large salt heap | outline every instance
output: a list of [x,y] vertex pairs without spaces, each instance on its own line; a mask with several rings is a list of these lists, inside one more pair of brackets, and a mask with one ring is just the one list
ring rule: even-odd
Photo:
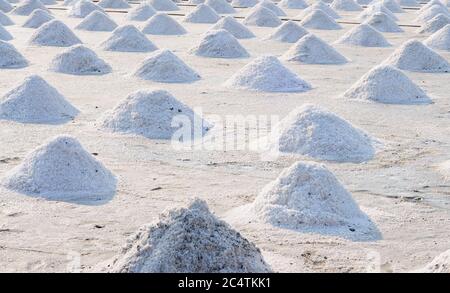
[[101,0],[97,5],[103,8],[120,9],[127,9],[132,7],[124,0]]
[[82,146],[75,137],[66,135],[62,135],[53,138],[38,147],[27,155],[19,166],[16,167],[6,174],[0,183],[5,187],[18,192],[51,200],[74,201],[103,200],[109,198],[114,194],[116,187],[116,177],[108,170],[87,151]]
[[344,98],[353,99],[364,101],[370,101],[389,104],[427,104],[431,103],[431,100],[423,90],[415,84],[409,77],[399,70],[389,65],[379,65],[372,69],[367,73],[342,95]]
[[361,6],[353,0],[334,0],[330,6],[332,8],[336,10],[349,11],[359,11],[363,10]]
[[259,0],[232,0],[231,2],[232,6],[238,7],[242,7],[246,8],[253,7],[259,3]]
[[195,9],[185,16],[184,20],[185,22],[196,23],[216,23],[219,19],[220,21],[220,16],[209,6],[206,4],[199,4]]
[[26,16],[30,15],[35,9],[40,9],[49,12],[47,8],[46,8],[44,4],[38,0],[25,0],[22,2],[13,9],[13,10],[9,13],[19,15]]
[[392,12],[395,13],[403,13],[404,11],[398,3],[397,0],[379,0],[378,2],[385,6],[388,9]]
[[75,29],[88,31],[113,31],[117,26],[117,24],[106,14],[100,11],[97,10],[92,12],[81,21],[75,28]]
[[272,1],[270,0],[262,0],[255,6],[261,6],[266,8],[272,11],[273,12],[278,16],[286,16],[286,13],[278,6]]
[[143,3],[135,7],[130,10],[129,11],[127,15],[127,20],[138,21],[146,21],[151,17],[156,14],[156,10],[149,4],[147,3]]
[[424,44],[434,49],[449,51],[450,51],[450,24],[447,24],[445,27],[436,32],[424,41]]
[[224,85],[228,87],[233,88],[267,92],[302,92],[312,89],[309,84],[283,65],[275,56],[262,56],[257,58],[245,66],[232,76]]
[[421,273],[446,273],[446,274],[450,273],[450,250],[447,250],[434,258],[432,261],[419,271]]
[[149,0],[147,1],[155,10],[160,11],[175,11],[179,10],[178,6],[171,0]]
[[361,24],[353,28],[335,42],[339,44],[344,44],[356,46],[371,47],[384,47],[391,46],[381,33],[369,25],[367,24]]
[[321,10],[327,14],[330,17],[334,19],[337,19],[341,17],[330,7],[330,6],[319,0],[312,5],[303,10],[299,17],[302,19],[315,10]]
[[13,39],[13,37],[4,27],[0,25],[0,40],[7,41],[9,41]]
[[193,70],[169,50],[164,49],[153,52],[139,67],[135,72],[134,75],[145,80],[150,80],[158,82],[175,83],[180,83],[197,81],[201,78],[200,75]]
[[22,54],[19,53],[15,47],[7,42],[3,41],[0,40],[0,67],[1,69],[8,68],[22,68],[28,66],[28,61],[24,58]]
[[397,21],[398,19],[394,14],[381,3],[376,3],[368,6],[364,11],[359,14],[358,18],[363,21],[364,20],[371,17],[373,14],[378,13],[383,13],[389,16],[392,20]]
[[268,38],[269,39],[282,42],[293,43],[297,42],[299,39],[308,34],[308,31],[293,21],[289,20],[279,27],[275,32],[271,34]]
[[60,21],[55,19],[48,22],[40,26],[34,33],[31,37],[29,41],[30,44],[45,46],[70,47],[81,42],[75,34],[65,24]]
[[281,20],[279,19],[277,15],[270,10],[261,6],[258,6],[251,10],[249,14],[248,14],[242,22],[246,25],[258,26],[263,27],[276,27],[282,24]]
[[403,29],[400,28],[395,21],[386,14],[381,12],[378,12],[367,18],[363,23],[369,25],[377,30],[381,32],[388,32],[392,33],[399,32],[403,32]]
[[234,17],[230,16],[227,16],[222,18],[210,29],[217,30],[224,29],[231,33],[235,38],[240,39],[246,39],[255,37],[255,35],[244,25],[238,22]]
[[5,26],[15,25],[14,24],[14,22],[10,19],[8,15],[7,15],[1,11],[0,12],[0,25]]
[[415,22],[419,23],[425,23],[428,21],[429,21],[439,14],[443,14],[447,16],[450,16],[450,13],[447,8],[438,5],[434,5],[432,6],[421,13],[420,14],[416,19]]
[[56,72],[75,75],[102,75],[111,72],[111,67],[94,52],[90,49],[81,45],[76,45],[69,48],[65,51],[55,56],[51,62],[50,69]]
[[121,253],[105,270],[112,272],[129,273],[266,273],[272,271],[264,260],[259,249],[240,234],[210,212],[207,205],[204,201],[196,199],[185,208],[174,209],[167,211],[160,215],[158,222],[142,227],[130,240]]
[[44,24],[54,19],[54,17],[47,12],[47,11],[39,9],[35,9],[30,15],[22,26],[22,27],[31,28],[38,28]]
[[448,24],[450,24],[450,17],[447,16],[443,14],[439,14],[429,21],[421,25],[421,27],[416,31],[420,34],[427,34],[431,33],[431,34],[436,32]]
[[336,21],[323,11],[319,9],[314,9],[301,20],[300,24],[304,27],[310,29],[333,30],[337,30],[342,28]]
[[400,69],[405,70],[421,72],[450,72],[450,64],[444,58],[421,42],[416,40],[409,40],[403,44],[392,53],[384,62],[386,64],[392,65]]
[[192,127],[188,136],[183,139],[189,140],[202,137],[211,128],[210,124],[194,113],[192,109],[180,102],[168,92],[163,90],[141,90],[131,94],[113,109],[104,114],[100,121],[100,126],[104,129],[110,131],[140,135],[150,139],[172,139],[174,135],[183,125],[176,127],[173,123],[178,115],[183,115],[183,119],[188,119]]
[[400,6],[409,7],[419,7],[421,6],[419,2],[415,0],[399,0],[398,2]]
[[308,7],[309,6],[305,0],[281,0],[278,5],[281,7],[289,9],[304,9]]
[[11,11],[12,9],[13,11],[13,7],[8,1],[4,0],[0,0],[0,11],[5,12],[3,13],[7,13]]
[[144,25],[141,31],[146,34],[163,35],[181,35],[187,33],[185,29],[175,20],[166,14],[164,13],[157,13],[148,20]]
[[225,0],[206,0],[205,3],[206,4],[216,11],[219,14],[229,14],[236,13],[236,10]]
[[211,30],[206,32],[200,41],[201,42],[189,51],[193,54],[199,56],[215,58],[237,58],[248,57],[249,55],[247,51],[232,34],[225,30]]
[[312,34],[308,34],[297,41],[282,57],[283,60],[289,61],[300,62],[308,64],[343,64],[349,61],[335,49],[319,38]]
[[78,114],[78,110],[71,105],[59,92],[39,76],[33,75],[28,77],[19,85],[4,95],[0,101],[0,119],[11,120],[24,123],[55,123],[64,122],[73,118]]
[[107,13],[101,7],[88,0],[79,0],[73,4],[70,8],[68,12],[68,16],[78,18],[84,18],[94,11],[99,11],[105,13]]
[[109,51],[132,52],[148,52],[153,51],[158,49],[148,38],[133,25],[127,25],[116,28],[113,32],[111,36],[99,46],[104,50]]

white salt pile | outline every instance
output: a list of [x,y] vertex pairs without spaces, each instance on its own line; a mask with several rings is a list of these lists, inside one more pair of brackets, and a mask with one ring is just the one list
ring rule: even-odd
[[246,25],[258,26],[263,27],[276,27],[280,25],[282,23],[278,16],[270,10],[261,6],[253,8],[250,12],[245,18],[242,22]]
[[17,50],[13,45],[6,42],[0,40],[0,68],[22,68],[28,66],[28,62]]
[[405,70],[421,72],[450,72],[450,63],[448,62],[441,56],[430,48],[426,46],[421,42],[416,40],[409,40],[396,49],[384,62],[386,64],[392,65],[400,69]]
[[131,8],[131,6],[124,0],[101,0],[98,4],[100,7],[105,8],[120,9],[124,9]]
[[448,250],[437,256],[428,264],[422,269],[418,272],[423,273],[450,273],[450,250]]
[[160,215],[158,222],[143,227],[130,239],[120,255],[105,269],[110,272],[131,273],[266,273],[272,271],[264,260],[259,249],[245,238],[238,232],[234,230],[225,222],[219,219],[209,211],[207,204],[203,200],[195,199],[186,208],[174,209],[167,211]]
[[163,35],[181,35],[187,33],[185,29],[175,20],[166,14],[164,13],[157,13],[148,20],[144,25],[141,31],[146,34]]
[[439,14],[429,21],[421,25],[421,26],[417,31],[418,33],[423,34],[435,33],[436,32],[448,24],[450,24],[450,18],[443,14]]
[[184,20],[185,22],[196,23],[216,23],[219,19],[220,21],[220,17],[209,5],[205,4],[199,4],[195,9],[185,16]]
[[79,1],[80,0],[64,0],[62,5],[65,6],[71,6],[75,4],[75,3]]
[[210,29],[217,30],[224,29],[231,33],[235,38],[240,39],[246,39],[255,37],[255,35],[244,25],[238,22],[234,17],[230,16],[227,16],[222,18]]
[[334,0],[330,6],[332,8],[336,10],[349,11],[360,11],[364,9],[357,3],[353,0]]
[[247,57],[250,55],[247,51],[232,34],[225,30],[211,30],[206,32],[200,41],[201,42],[189,51],[193,54],[199,56],[215,58],[238,58]]
[[0,25],[0,40],[7,41],[9,41],[13,39],[13,37],[4,27]]
[[245,66],[232,76],[225,84],[225,86],[232,88],[253,90],[267,92],[302,92],[312,89],[309,84],[287,68],[274,56],[262,56],[257,58]]
[[232,6],[238,7],[242,7],[246,8],[253,7],[260,2],[258,1],[260,0],[234,0],[231,2]]
[[384,47],[391,46],[381,33],[369,25],[367,24],[361,24],[353,28],[335,42],[339,44],[344,44],[356,46],[371,47]]
[[12,9],[13,11],[13,7],[8,1],[4,0],[0,0],[0,11],[5,12],[3,13],[7,13],[11,11]]
[[145,80],[150,80],[158,82],[175,83],[193,82],[201,79],[200,75],[193,70],[169,50],[164,49],[156,51],[149,56],[135,72],[134,75]]
[[156,10],[150,5],[146,3],[143,3],[133,8],[128,12],[127,16],[127,20],[138,21],[146,21],[151,17],[156,14]]
[[301,14],[298,16],[302,19],[315,10],[321,10],[327,14],[329,16],[334,19],[337,19],[341,17],[329,6],[322,1],[317,1],[312,5],[303,10]]
[[0,12],[0,25],[5,26],[14,25],[14,22],[7,16],[9,15],[7,15],[1,11]]
[[392,12],[395,13],[403,13],[404,11],[398,3],[397,0],[381,0],[379,2]]
[[372,0],[356,0],[356,2],[360,5],[368,5],[372,3],[374,1]]
[[30,15],[22,26],[22,27],[31,28],[38,28],[44,24],[54,19],[54,17],[47,12],[47,11],[39,9],[35,9]]
[[342,28],[335,20],[323,11],[319,9],[314,9],[301,20],[300,24],[304,27],[310,29],[333,30],[337,30]]
[[278,5],[279,5],[282,7],[289,9],[304,9],[308,7],[309,6],[305,0],[284,0],[280,1]]
[[[114,109],[104,114],[100,121],[100,126],[108,131],[135,134],[143,136],[150,139],[172,139],[174,134],[184,125],[172,125],[175,120],[173,119],[182,114],[184,119],[188,119],[191,126],[190,139],[201,137],[211,128],[211,125],[193,112],[189,107],[179,101],[168,92],[164,90],[141,90],[131,94],[117,105]],[[197,129],[193,126],[199,124]]]
[[96,10],[92,12],[81,21],[75,28],[75,29],[88,31],[113,31],[117,26],[117,24],[106,14],[100,11]]
[[88,0],[79,0],[72,5],[67,14],[71,17],[80,18],[84,18],[88,15],[94,11],[99,11],[105,13],[107,13],[101,7]]
[[147,1],[155,10],[160,11],[174,11],[179,10],[178,6],[171,0],[149,0]]
[[278,16],[286,16],[286,14],[280,7],[275,4],[270,0],[262,0],[255,6],[261,6],[266,8],[270,10],[276,14]]
[[386,14],[381,12],[378,12],[373,14],[364,21],[363,23],[369,25],[377,30],[381,32],[389,32],[393,33],[398,32],[403,32],[403,29],[400,28],[395,21]]
[[397,2],[401,5],[399,6],[412,7],[419,7],[421,6],[419,2],[415,0],[400,0]]
[[447,25],[438,31],[433,34],[428,38],[424,41],[424,44],[434,49],[449,51],[450,51],[450,24],[447,24]]
[[188,3],[191,4],[204,4],[205,0],[189,0]]
[[63,122],[72,119],[78,114],[78,110],[71,105],[59,92],[39,76],[33,75],[28,77],[19,85],[7,93],[1,98],[0,105],[0,119],[11,120],[24,123],[50,123]]
[[289,20],[282,25],[273,33],[267,38],[273,40],[274,40],[282,42],[293,43],[297,42],[299,39],[308,34],[308,31],[293,21]]
[[148,52],[153,51],[158,49],[148,38],[133,25],[126,25],[117,28],[113,31],[111,36],[99,46],[104,50],[109,51],[132,52]]
[[111,67],[94,52],[90,49],[82,45],[76,45],[69,48],[65,51],[55,56],[52,61],[50,66],[50,70],[57,72],[76,75],[102,75],[111,72]]
[[29,41],[30,44],[46,46],[69,47],[81,43],[80,39],[70,30],[70,28],[60,21],[55,19],[48,22],[42,25],[37,29],[31,37]]
[[66,135],[62,135],[51,139],[28,154],[20,165],[16,167],[6,174],[2,181],[2,185],[12,190],[33,196],[42,197],[49,200],[73,201],[76,200],[100,200],[108,198],[115,192],[116,186],[116,177],[108,170],[87,151],[82,146],[75,137]]
[[[56,0],[39,0],[45,5],[55,5],[57,4]],[[14,1],[16,0],[12,0]]]
[[205,3],[206,4],[216,11],[217,13],[222,14],[229,14],[236,13],[236,10],[225,0],[206,0]]
[[389,104],[427,104],[431,103],[431,100],[422,89],[415,84],[409,77],[399,70],[389,65],[379,65],[369,71],[349,89],[342,96],[349,99],[354,99],[364,101],[370,101]]
[[428,21],[429,21],[439,14],[443,14],[447,16],[450,16],[450,14],[447,8],[438,5],[434,5],[432,6],[421,13],[415,20],[418,23],[425,23]]
[[392,12],[380,3],[376,3],[369,6],[358,16],[359,19],[363,21],[367,19],[368,18],[372,17],[373,14],[378,13],[383,13],[389,16],[393,21],[397,21],[398,19]]
[[438,5],[444,7],[445,9],[446,5],[444,5],[444,3],[439,0],[432,0],[430,1],[429,1],[419,9],[418,13],[420,14],[422,12],[426,10],[432,6],[434,5]]
[[24,1],[17,5],[10,13],[12,14],[26,16],[30,15],[35,9],[39,9],[44,10],[49,12],[47,8],[46,8],[44,4],[38,0],[24,0]]

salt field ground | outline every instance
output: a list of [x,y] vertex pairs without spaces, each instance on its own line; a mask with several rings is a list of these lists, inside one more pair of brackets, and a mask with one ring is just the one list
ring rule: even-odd
[[[37,74],[60,92],[80,113],[68,123],[37,124],[0,120],[0,177],[22,162],[28,153],[55,136],[65,134],[73,136],[110,171],[117,176],[117,187],[114,194],[102,201],[71,201],[49,200],[0,187],[0,272],[71,272],[79,263],[81,272],[96,272],[118,254],[128,238],[142,226],[158,219],[158,215],[167,208],[183,207],[190,198],[197,197],[205,201],[213,213],[227,222],[244,237],[257,246],[268,265],[276,272],[410,272],[423,268],[437,256],[450,249],[450,168],[447,163],[450,159],[450,73],[403,72],[431,98],[432,104],[405,105],[364,102],[343,98],[343,94],[372,68],[380,64],[405,42],[411,39],[424,40],[431,34],[418,34],[417,9],[410,8],[396,14],[403,33],[381,33],[392,46],[382,47],[361,47],[333,43],[358,24],[360,11],[339,11],[341,30],[307,30],[331,45],[350,61],[344,64],[326,65],[280,61],[310,85],[312,89],[302,92],[265,92],[234,88],[223,85],[230,77],[256,58],[265,55],[282,56],[293,44],[266,39],[277,28],[247,26],[257,37],[238,40],[250,56],[239,58],[210,58],[193,55],[190,51],[214,24],[183,23],[183,17],[194,9],[194,5],[179,4],[180,10],[168,13],[188,31],[183,35],[146,35],[157,48],[170,50],[201,76],[200,80],[189,83],[162,83],[138,78],[132,74],[151,53],[104,51],[98,46],[112,34],[74,29],[83,19],[68,17],[66,7],[59,1],[56,5],[47,5],[53,16],[71,28],[84,45],[92,50],[111,67],[111,72],[103,75],[70,75],[49,70],[53,58],[68,48],[30,45],[28,41],[36,29],[21,27],[28,16],[7,14],[16,25],[4,26],[15,39],[9,41],[31,64],[27,67],[16,69],[0,69],[0,96],[4,95],[30,75]],[[191,108],[202,111],[204,116],[212,122],[230,115],[275,115],[283,119],[294,109],[305,104],[313,104],[329,110],[377,140],[382,145],[372,159],[361,162],[324,161],[310,156],[283,155],[271,160],[263,160],[260,154],[248,148],[238,150],[178,149],[168,140],[104,131],[98,120],[132,92],[148,89],[163,89]],[[381,234],[377,239],[356,239],[279,227],[251,219],[239,208],[252,203],[263,188],[298,160],[322,162],[339,180]],[[141,29],[143,22],[126,20],[127,9],[107,9],[108,15],[119,25],[132,24]],[[280,18],[298,20],[301,10],[283,8],[287,15]],[[237,8],[234,16],[241,20],[252,8]],[[444,59],[450,62],[450,51],[436,50]],[[234,137],[233,130],[228,130],[226,138]]]

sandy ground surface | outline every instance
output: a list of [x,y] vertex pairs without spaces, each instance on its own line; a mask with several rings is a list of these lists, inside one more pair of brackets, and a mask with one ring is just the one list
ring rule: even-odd
[[[299,158],[284,157],[268,162],[262,161],[257,153],[249,151],[176,151],[168,142],[103,132],[96,129],[95,120],[132,91],[147,88],[160,88],[168,90],[177,98],[192,107],[201,107],[205,114],[279,115],[283,117],[293,108],[306,103],[314,103],[330,109],[384,142],[386,147],[372,160],[363,164],[341,163],[326,164],[345,185],[365,212],[371,217],[383,235],[383,240],[371,242],[354,242],[339,238],[297,232],[258,224],[234,221],[233,226],[259,247],[274,270],[281,272],[363,272],[378,264],[383,272],[405,272],[421,267],[437,255],[450,248],[450,217],[449,182],[439,173],[438,165],[450,158],[450,74],[405,73],[432,96],[434,104],[422,106],[405,106],[374,104],[344,101],[336,98],[371,68],[382,61],[403,42],[411,38],[425,38],[415,34],[416,28],[406,27],[404,33],[384,34],[393,47],[383,48],[335,47],[353,62],[339,66],[286,64],[291,69],[313,85],[313,90],[303,93],[259,93],[227,89],[221,86],[224,81],[249,61],[262,54],[282,55],[291,45],[261,40],[275,29],[269,28],[251,28],[258,38],[240,41],[251,54],[251,58],[226,60],[190,56],[188,51],[211,25],[183,24],[190,33],[184,36],[149,36],[158,47],[170,49],[201,74],[203,80],[190,84],[163,84],[139,80],[129,75],[148,54],[96,51],[113,67],[113,73],[102,76],[71,76],[47,71],[50,60],[64,48],[28,46],[27,41],[34,30],[20,27],[26,17],[12,16],[17,25],[6,28],[16,37],[12,42],[32,65],[21,70],[0,70],[0,91],[2,95],[29,74],[40,74],[82,112],[73,122],[61,125],[37,125],[0,121],[0,176],[18,164],[28,152],[48,138],[60,134],[75,135],[82,144],[119,177],[117,194],[110,201],[93,205],[48,201],[0,189],[0,272],[58,272],[70,270],[79,255],[82,271],[88,271],[115,255],[132,233],[143,224],[153,221],[163,209],[182,205],[188,198],[196,196],[206,200],[212,210],[222,218],[233,208],[252,202],[262,187]],[[96,48],[110,33],[75,31],[89,48]],[[344,30],[312,32],[332,43],[353,26],[344,24]],[[65,17],[67,12],[53,10],[55,16],[73,28],[82,20]],[[400,24],[413,24],[414,10],[400,15]],[[124,13],[109,13],[120,24],[126,23]],[[343,20],[356,20],[357,13],[341,13]],[[296,16],[300,11],[287,9],[290,16]],[[440,52],[449,61],[450,53]],[[192,7],[183,7],[182,12],[189,11]]]

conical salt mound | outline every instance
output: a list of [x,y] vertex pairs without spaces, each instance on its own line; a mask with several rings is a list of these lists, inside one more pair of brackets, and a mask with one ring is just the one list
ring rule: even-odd
[[329,16],[334,19],[337,19],[341,17],[329,6],[322,1],[317,1],[312,5],[303,10],[299,17],[302,19],[315,10],[321,10],[327,14]]
[[250,13],[246,16],[243,22],[245,25],[249,25],[263,27],[276,27],[282,24],[281,20],[277,17],[277,15],[270,10],[261,6],[253,8]]
[[185,208],[169,210],[162,214],[157,222],[141,228],[118,257],[117,256],[105,270],[110,272],[131,273],[264,273],[271,272],[270,268],[265,262],[259,249],[226,223],[218,218],[209,211],[207,204],[203,201],[196,199]]
[[231,14],[236,12],[236,10],[225,0],[206,0],[205,3],[206,4],[216,11],[219,14]]
[[9,41],[13,39],[13,37],[4,27],[0,25],[0,40],[7,41]]
[[27,61],[17,50],[14,46],[6,42],[0,40],[0,67],[1,69],[8,68],[22,68],[28,66],[28,62]]
[[294,43],[298,41],[299,39],[308,34],[308,31],[301,26],[294,22],[290,20],[281,25],[273,34],[271,34],[268,38],[268,39],[289,43]]
[[410,7],[419,7],[421,6],[419,2],[415,0],[400,0],[397,2],[401,5],[399,6]]
[[26,16],[30,15],[35,9],[40,9],[49,12],[47,8],[46,8],[44,4],[38,0],[25,0],[22,2],[15,8],[10,12],[12,14]]
[[381,33],[369,25],[365,24],[362,24],[355,27],[349,31],[339,39],[335,42],[339,44],[344,44],[356,46],[371,47],[384,47],[391,46]]
[[395,13],[403,13],[404,11],[398,3],[397,0],[383,0],[379,2],[392,12]]
[[38,28],[44,24],[54,19],[54,17],[47,12],[47,11],[39,9],[37,9],[32,12],[28,18],[22,26],[22,27],[31,28]]
[[117,25],[109,16],[104,13],[100,11],[97,10],[92,12],[81,21],[75,28],[75,29],[88,31],[113,31],[117,26]]
[[71,119],[78,114],[78,110],[71,105],[59,92],[39,76],[33,75],[28,77],[18,86],[7,93],[1,98],[0,105],[0,119],[11,120],[24,123],[50,123],[63,122]]
[[286,16],[286,13],[278,6],[273,2],[270,0],[262,0],[255,6],[261,6],[266,8],[272,11],[273,12],[278,16]]
[[375,1],[371,0],[356,0],[356,2],[360,5],[368,5],[372,3],[373,2]]
[[448,11],[448,9],[438,5],[434,5],[429,8],[421,13],[416,19],[415,21],[420,24],[429,21],[439,14],[443,14],[449,17],[450,15],[450,14]]
[[172,124],[175,117],[181,115],[190,121],[191,125],[196,125],[193,123],[199,123],[197,130],[193,126],[188,140],[204,136],[211,126],[211,125],[198,116],[187,106],[180,102],[168,92],[163,90],[141,90],[131,94],[124,100],[119,103],[113,110],[106,113],[100,120],[101,127],[109,131],[127,133],[140,135],[152,139],[172,139],[174,135],[179,129]]
[[9,15],[7,15],[1,11],[0,12],[0,25],[5,26],[14,25],[14,22],[7,16]]
[[367,18],[371,18],[373,14],[379,13],[383,13],[390,17],[392,21],[397,21],[398,19],[392,12],[383,5],[381,3],[377,3],[369,6],[358,16],[359,19],[363,21],[367,19]]
[[381,65],[374,68],[367,73],[342,95],[346,98],[390,104],[427,104],[431,103],[431,99],[427,96],[425,92],[416,85],[401,71],[389,65]]
[[220,16],[210,7],[206,4],[200,4],[191,12],[187,15],[184,19],[185,22],[196,23],[216,23],[220,18]]
[[235,38],[240,39],[246,39],[255,37],[255,35],[245,26],[237,21],[234,17],[230,16],[227,16],[222,18],[210,29],[217,30],[224,29],[231,33]]
[[45,46],[49,46],[66,47],[72,46],[76,44],[80,44],[81,42],[78,38],[65,24],[60,21],[55,19],[48,22],[42,25],[37,29],[31,37],[29,41],[30,44]]
[[429,21],[425,23],[419,28],[417,32],[420,34],[427,34],[431,33],[431,34],[436,32],[448,24],[450,24],[450,18],[443,14],[439,14]]
[[424,44],[434,49],[449,51],[450,51],[450,24],[447,24],[446,26],[435,33],[428,38],[424,41]]
[[373,240],[380,239],[381,235],[372,221],[361,210],[350,194],[334,175],[324,164],[305,162],[297,162],[282,172],[277,179],[268,184],[255,199],[253,206],[257,219],[263,222],[276,226],[293,230],[338,236],[354,240]]
[[150,80],[158,82],[177,83],[193,82],[200,79],[200,75],[193,70],[169,50],[158,50],[151,54],[135,72],[134,75],[145,80]]
[[419,14],[426,10],[432,6],[436,5],[443,6],[445,9],[445,5],[439,0],[430,0],[432,1],[428,1],[427,4],[423,5],[419,10],[418,12]]
[[248,57],[249,55],[246,50],[232,34],[225,30],[209,30],[204,36],[201,40],[199,44],[189,51],[198,56],[216,58],[235,58]]
[[146,34],[161,35],[181,35],[187,33],[185,29],[175,20],[166,14],[164,13],[157,13],[148,20],[144,25],[141,31]]
[[71,7],[68,12],[68,15],[71,17],[80,18],[84,18],[94,11],[99,11],[105,13],[107,13],[101,7],[88,0],[80,0],[75,3]]
[[300,23],[303,27],[310,29],[333,30],[337,30],[342,28],[334,19],[329,16],[323,11],[319,9],[314,9],[313,11],[304,17]]
[[446,274],[450,273],[450,250],[447,250],[434,258],[430,263],[425,266],[425,267],[418,271],[420,273],[442,273]]
[[11,11],[12,9],[13,11],[13,7],[8,1],[4,0],[0,0],[0,11],[5,12],[3,13],[7,13]]
[[146,21],[151,17],[156,14],[156,11],[151,5],[144,3],[130,10],[127,15],[127,19],[129,20],[136,21]]
[[231,2],[232,6],[239,7],[244,7],[246,8],[253,7],[259,3],[259,0],[234,0]]
[[332,8],[336,10],[349,11],[361,11],[363,10],[361,6],[353,0],[334,0],[330,6]]
[[97,5],[103,8],[122,9],[124,9],[131,8],[131,7],[126,1],[122,0],[101,0]]
[[61,135],[51,139],[44,144],[38,147],[26,156],[20,165],[8,172],[1,182],[3,186],[12,190],[29,195],[40,197],[50,200],[72,201],[95,200],[103,200],[109,198],[114,194],[116,187],[116,180],[113,174],[108,170],[87,151],[81,145],[75,137],[65,135]]
[[87,48],[82,45],[76,45],[59,54],[52,60],[51,64],[50,69],[57,72],[75,75],[102,75],[111,72],[111,68],[105,61],[98,57],[95,52]]
[[174,11],[179,10],[178,6],[171,0],[149,0],[147,1],[155,10],[160,11]]
[[291,9],[304,9],[308,7],[309,5],[303,0],[283,0],[279,2],[279,5],[284,8]]
[[370,17],[366,19],[363,23],[369,25],[377,30],[381,32],[392,32],[390,33],[399,32],[403,32],[403,30],[397,25],[395,21],[388,16],[388,15],[381,12],[377,13],[375,13]]
[[400,69],[405,70],[421,72],[450,72],[450,65],[444,58],[421,42],[416,40],[409,40],[402,45],[391,54],[384,63],[390,65],[392,65]]
[[232,88],[252,90],[266,92],[303,92],[312,88],[309,84],[287,68],[274,56],[262,56],[257,58],[242,68],[227,81],[226,81],[225,86]]
[[77,2],[81,0],[64,0],[62,5],[65,6],[71,6],[75,4]]
[[109,51],[132,52],[148,52],[152,51],[157,50],[157,47],[141,32],[133,25],[126,25],[117,28],[113,31],[111,36],[100,45],[103,50]]
[[57,4],[56,0],[39,0],[45,5],[55,5]]

